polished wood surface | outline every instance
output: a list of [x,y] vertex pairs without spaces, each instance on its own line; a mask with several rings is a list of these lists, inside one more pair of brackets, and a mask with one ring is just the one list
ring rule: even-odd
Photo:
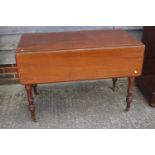
[[32,34],[23,35],[17,49],[16,57],[20,82],[24,84],[35,83],[35,82],[40,83],[56,82],[67,81],[88,80],[97,79],[119,77],[138,76],[141,74],[141,70],[143,61],[144,49],[144,45],[126,32],[122,30],[99,30],[97,31],[68,32],[58,33]]
[[82,50],[74,51],[50,52],[41,52],[16,54],[17,63],[20,82],[23,84],[44,83],[57,82],[68,81],[89,80],[107,78],[119,77],[138,76],[141,74],[141,70],[143,61],[144,48],[143,47],[110,48],[106,49],[94,50]]
[[130,35],[130,34],[123,30],[92,30],[90,31],[69,32],[62,32],[48,33],[30,34],[26,34],[22,35],[21,39],[16,51],[21,53],[22,52],[41,52],[48,51],[53,52],[51,51],[63,52],[60,50],[65,50],[69,51],[70,50],[72,51],[76,49],[91,49],[95,48],[99,49],[117,47],[136,46],[140,46],[143,44]]
[[98,30],[94,31],[68,32],[56,33],[34,34],[27,34],[23,35],[17,49],[16,56],[17,68],[19,76],[20,82],[25,85],[28,94],[29,104],[29,110],[31,111],[32,119],[35,120],[34,105],[32,95],[32,87],[37,94],[37,86],[35,85],[45,83],[74,81],[85,80],[92,80],[108,78],[113,78],[113,90],[115,90],[117,78],[122,77],[128,77],[129,79],[127,99],[127,110],[129,110],[131,102],[132,92],[132,88],[134,84],[134,77],[141,75],[143,62],[144,52],[145,46],[140,42],[126,32],[122,30]]

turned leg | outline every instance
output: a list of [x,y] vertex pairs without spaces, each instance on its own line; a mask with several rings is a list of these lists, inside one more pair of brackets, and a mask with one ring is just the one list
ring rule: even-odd
[[127,104],[126,111],[129,111],[130,110],[130,106],[132,101],[132,90],[134,86],[135,82],[135,77],[129,77],[128,80],[128,85],[127,96],[126,100]]
[[29,106],[28,106],[31,113],[31,117],[33,121],[36,121],[35,114],[35,106],[33,102],[32,88],[32,85],[25,85],[25,87],[28,97]]
[[118,79],[117,78],[113,78],[112,81],[113,81],[113,85],[112,90],[115,91],[116,87],[116,83]]
[[32,85],[35,96],[36,95],[40,94],[39,93],[37,89],[37,84],[34,84]]

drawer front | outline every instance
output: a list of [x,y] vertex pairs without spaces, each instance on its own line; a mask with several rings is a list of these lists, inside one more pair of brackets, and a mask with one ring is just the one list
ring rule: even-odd
[[24,84],[43,83],[70,81],[85,80],[89,80],[107,78],[119,77],[138,76],[141,74],[142,67],[144,54],[144,46],[140,47],[120,48],[111,49],[89,50],[64,51],[50,52],[41,52],[29,53],[31,52],[23,53],[16,53],[17,68],[18,70],[20,82]]

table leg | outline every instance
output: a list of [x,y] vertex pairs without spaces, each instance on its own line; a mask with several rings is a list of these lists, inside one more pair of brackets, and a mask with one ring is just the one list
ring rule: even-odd
[[36,95],[40,94],[39,93],[37,89],[37,84],[34,84],[32,85],[35,96]]
[[126,100],[127,104],[126,111],[129,111],[130,110],[130,106],[132,101],[132,90],[134,86],[135,82],[135,77],[129,77],[128,80],[128,85],[127,96]]
[[116,85],[116,83],[118,79],[116,78],[114,78],[112,79],[113,83],[113,88],[112,86],[113,91],[115,91]]
[[28,97],[29,106],[28,106],[31,113],[31,117],[33,121],[36,121],[35,112],[35,106],[33,102],[33,98],[32,89],[32,85],[25,85],[25,87]]

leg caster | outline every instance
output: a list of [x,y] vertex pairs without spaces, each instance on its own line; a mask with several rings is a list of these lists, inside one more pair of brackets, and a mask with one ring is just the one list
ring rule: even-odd
[[127,94],[126,103],[127,101],[126,111],[129,111],[130,109],[131,104],[132,100],[132,90],[134,86],[135,82],[135,77],[129,77],[128,80],[128,87]]
[[113,78],[112,81],[113,81],[113,85],[112,90],[115,91],[116,87],[116,83],[118,79],[117,78]]
[[28,106],[29,110],[31,113],[31,117],[33,121],[36,121],[35,112],[35,106],[33,102],[32,88],[32,85],[25,85],[25,88],[27,93],[29,105]]

